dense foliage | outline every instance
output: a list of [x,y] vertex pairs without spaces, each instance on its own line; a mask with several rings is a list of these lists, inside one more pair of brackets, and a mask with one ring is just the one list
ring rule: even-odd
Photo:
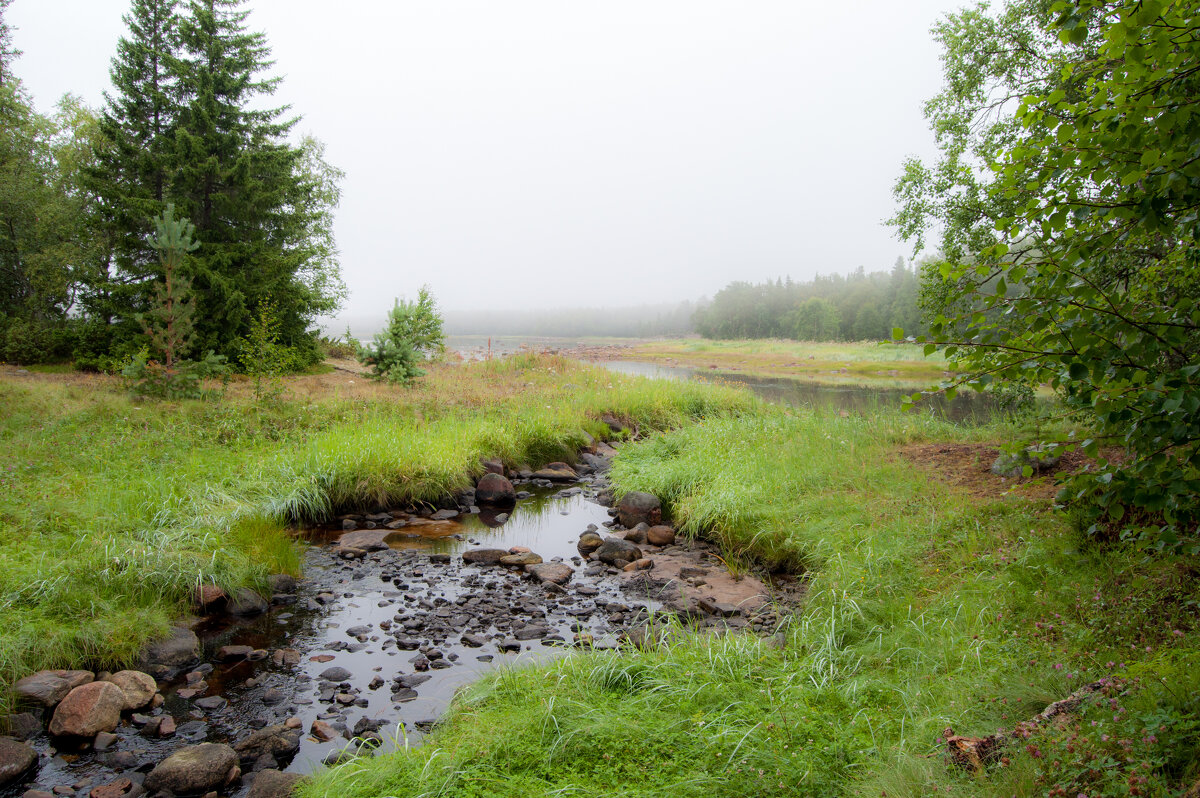
[[266,103],[280,79],[264,76],[271,63],[265,35],[247,30],[243,0],[134,0],[110,70],[114,89],[98,115],[67,97],[53,119],[38,115],[9,68],[13,53],[0,8],[0,170],[0,228],[0,359],[25,363],[73,356],[81,364],[103,367],[151,345],[140,319],[152,306],[165,278],[148,223],[171,203],[193,222],[201,246],[180,268],[194,291],[196,348],[235,358],[262,302],[273,303],[281,343],[296,350],[303,364],[319,358],[313,320],[336,309],[344,295],[331,227],[342,173],[325,161],[323,144],[311,138],[288,140],[298,119]]
[[371,368],[373,377],[395,383],[408,383],[425,373],[418,364],[441,356],[445,349],[445,338],[442,319],[433,297],[427,286],[422,286],[415,301],[397,299],[389,315],[388,324],[373,340],[371,344],[358,347],[358,357],[361,363]]
[[1086,428],[1077,443],[1095,456],[1103,444],[1122,444],[1129,456],[1076,477],[1063,497],[1078,499],[1093,533],[1126,535],[1171,546],[1195,533],[1200,514],[1200,241],[1200,70],[1200,8],[1195,1],[1169,3],[1128,0],[1012,1],[994,15],[984,7],[949,17],[935,31],[945,48],[946,89],[926,107],[943,152],[934,166],[911,161],[896,188],[903,205],[894,222],[920,246],[930,226],[941,225],[944,262],[929,281],[928,292],[944,299],[928,339],[970,373],[957,383],[983,389],[996,382],[1052,385]]
[[920,326],[917,278],[900,258],[890,272],[866,273],[862,268],[849,275],[820,276],[809,282],[796,283],[790,279],[758,284],[735,282],[718,292],[710,304],[697,310],[694,317],[695,329],[705,337],[725,339],[748,338],[786,338],[811,341],[876,340],[888,338],[893,327],[901,325],[911,330]]

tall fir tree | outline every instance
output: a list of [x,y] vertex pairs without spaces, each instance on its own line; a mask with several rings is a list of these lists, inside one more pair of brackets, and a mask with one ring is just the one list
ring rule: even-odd
[[84,298],[90,313],[106,324],[116,325],[116,338],[129,339],[141,330],[136,316],[146,308],[153,294],[153,283],[162,271],[158,257],[148,243],[150,230],[148,221],[161,213],[174,169],[174,132],[178,121],[180,96],[178,79],[179,27],[178,0],[134,0],[130,12],[124,17],[129,33],[119,41],[110,72],[114,93],[105,95],[106,103],[99,122],[102,145],[97,147],[95,163],[87,175],[89,188],[97,195],[103,222],[96,228],[111,241],[112,258],[98,270]]

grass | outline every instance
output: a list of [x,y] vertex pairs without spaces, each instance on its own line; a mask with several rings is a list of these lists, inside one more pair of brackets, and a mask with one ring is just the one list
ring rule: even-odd
[[946,374],[946,363],[940,352],[926,357],[919,345],[887,342],[801,342],[786,340],[736,340],[678,339],[646,342],[604,351],[618,358],[737,372],[753,376],[782,376],[809,381],[848,384],[893,385],[900,387],[924,388],[941,380]]
[[[1200,741],[1200,639],[1196,631],[1196,563],[1089,544],[1043,503],[1018,498],[984,499],[951,488],[894,452],[905,443],[1000,436],[1007,428],[966,431],[926,419],[882,412],[867,419],[761,409],[755,413],[705,419],[623,449],[612,474],[623,490],[651,490],[664,498],[682,530],[719,539],[728,552],[805,572],[809,590],[806,608],[769,641],[742,635],[700,636],[681,629],[670,646],[625,654],[583,653],[544,667],[508,671],[473,686],[460,696],[444,726],[420,749],[350,764],[315,778],[303,796],[687,796],[1178,795],[1200,776],[1194,754]],[[938,753],[944,729],[979,737],[1015,725],[1084,683],[1104,676],[1121,686],[1071,721],[1009,746],[1006,763],[981,778],[952,766]]]
[[462,367],[437,366],[423,385],[410,391],[325,373],[294,379],[287,402],[256,406],[247,385],[234,385],[220,402],[134,403],[116,381],[99,375],[14,375],[0,381],[0,572],[0,685],[40,668],[83,664],[106,668],[129,662],[136,651],[186,610],[191,589],[201,581],[227,587],[261,584],[269,573],[296,571],[299,559],[288,525],[323,518],[339,510],[435,500],[466,486],[482,455],[530,465],[573,458],[589,434],[607,434],[599,415],[611,411],[646,430],[669,428],[703,416],[746,411],[758,404],[743,392],[623,379],[552,357],[526,357]]

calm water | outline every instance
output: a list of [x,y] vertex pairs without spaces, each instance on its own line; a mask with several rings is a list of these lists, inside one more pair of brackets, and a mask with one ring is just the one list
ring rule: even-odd
[[[901,408],[901,397],[914,391],[905,389],[855,385],[827,384],[783,377],[762,377],[724,371],[664,365],[637,361],[605,361],[600,364],[617,373],[666,379],[690,380],[743,386],[769,401],[790,406],[845,411],[849,413],[872,413],[884,408]],[[992,398],[964,392],[951,401],[937,395],[924,399],[916,412],[931,413],[958,423],[975,424],[990,421],[996,413],[996,406]]]

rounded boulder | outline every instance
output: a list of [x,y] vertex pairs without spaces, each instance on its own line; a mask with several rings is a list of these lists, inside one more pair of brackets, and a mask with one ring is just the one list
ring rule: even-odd
[[481,477],[477,483],[475,496],[477,504],[502,505],[506,506],[515,504],[516,498],[515,490],[511,482],[501,474],[490,472]]
[[115,684],[105,681],[88,683],[75,688],[62,700],[56,708],[49,727],[50,733],[54,735],[69,735],[81,737],[92,737],[101,732],[111,732],[119,725],[121,712],[125,707],[126,698],[124,692]]
[[168,792],[182,796],[201,795],[224,786],[237,776],[238,755],[229,745],[214,743],[203,743],[180,749],[158,764],[146,777],[144,785],[147,790]]

